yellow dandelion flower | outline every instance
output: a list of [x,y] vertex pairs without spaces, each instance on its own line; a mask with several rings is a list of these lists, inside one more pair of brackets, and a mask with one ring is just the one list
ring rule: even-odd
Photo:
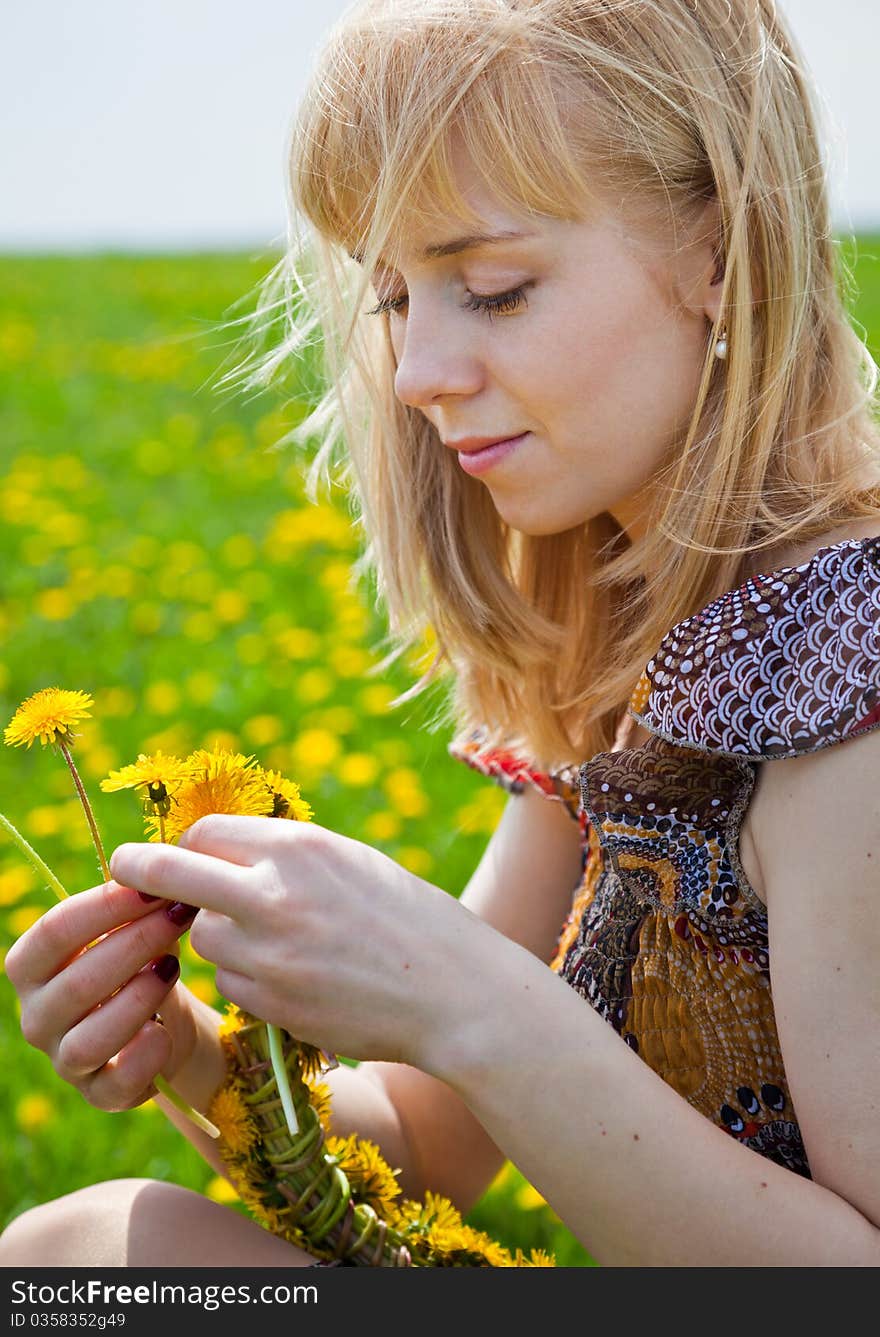
[[227,1004],[226,1012],[218,1026],[218,1034],[221,1038],[231,1034],[241,1029],[244,1024],[244,1019],[238,1006],[231,1002]]
[[331,1095],[329,1085],[324,1082],[314,1082],[306,1081],[309,1091],[309,1101],[315,1112],[326,1134],[329,1127],[331,1115]]
[[246,1105],[240,1088],[236,1082],[229,1082],[222,1087],[215,1094],[210,1104],[207,1116],[220,1131],[221,1137],[233,1155],[247,1155],[260,1140],[260,1132]]
[[142,785],[151,787],[160,785],[169,788],[190,778],[196,771],[196,765],[189,760],[185,761],[158,751],[150,755],[139,753],[136,763],[111,772],[108,778],[101,781],[100,787],[103,792],[113,792]]
[[[192,760],[199,763],[198,769],[175,793],[170,811],[165,820],[165,839],[171,843],[201,817],[213,813],[261,816],[272,815],[272,794],[259,774],[248,767],[252,759],[233,753],[221,751],[210,753],[200,750],[192,755]],[[161,830],[158,816],[146,820],[150,840],[161,840]]]
[[273,799],[273,810],[271,815],[289,820],[310,821],[314,814],[309,804],[302,799],[299,785],[286,779],[279,771],[265,771],[259,768],[257,772],[271,791]]
[[90,712],[94,702],[91,696],[83,692],[50,687],[40,690],[22,703],[4,732],[4,740],[8,746],[17,746],[26,743],[29,749],[37,737],[43,745],[56,742],[71,744],[75,738],[71,726],[83,719],[90,718]]
[[555,1267],[557,1264],[554,1256],[545,1250],[538,1248],[533,1248],[530,1253],[529,1260],[518,1265],[524,1266],[551,1267]]
[[338,1155],[340,1167],[349,1179],[354,1197],[358,1200],[366,1202],[382,1217],[396,1197],[400,1196],[401,1190],[396,1177],[400,1170],[392,1170],[382,1156],[378,1146],[372,1142],[352,1135],[345,1139],[329,1139],[339,1144],[332,1154]]

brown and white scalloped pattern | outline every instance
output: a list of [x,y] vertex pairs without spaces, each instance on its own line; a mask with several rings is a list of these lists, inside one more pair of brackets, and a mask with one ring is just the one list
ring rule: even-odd
[[759,760],[796,756],[865,732],[880,724],[880,537],[847,540],[821,549],[802,564],[749,578],[737,589],[724,594],[668,632],[637,686],[630,714],[656,735],[678,745]]

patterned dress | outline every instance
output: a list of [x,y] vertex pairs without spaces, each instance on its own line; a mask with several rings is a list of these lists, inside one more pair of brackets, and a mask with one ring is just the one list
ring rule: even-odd
[[772,1002],[766,907],[748,882],[738,858],[739,833],[762,762],[802,755],[862,734],[880,723],[880,537],[847,540],[821,549],[802,564],[751,577],[671,629],[647,665],[630,701],[626,714],[652,734],[643,746],[600,753],[580,765],[545,774],[508,750],[481,751],[482,729],[449,744],[449,753],[517,794],[530,784],[550,799],[563,802],[582,832],[582,874],[551,965],[666,1082],[713,1123],[757,1152],[808,1178],[810,1172],[784,1069]]

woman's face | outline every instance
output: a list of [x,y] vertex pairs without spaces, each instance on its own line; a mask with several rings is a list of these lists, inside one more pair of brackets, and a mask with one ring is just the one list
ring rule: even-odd
[[[427,247],[439,248],[468,232],[452,220],[407,234],[396,254],[398,268],[376,270],[372,283],[381,303],[394,302],[388,321],[396,363],[395,390],[399,400],[422,413],[450,449],[465,438],[524,438],[474,477],[474,485],[488,487],[497,511],[511,527],[534,536],[562,532],[608,510],[634,539],[647,528],[651,479],[670,447],[687,433],[720,288],[714,285],[715,214],[705,211],[670,259],[671,242],[639,245],[611,210],[599,220],[572,222],[508,212],[462,155],[458,157],[458,180],[467,200],[485,220],[485,233],[519,233],[502,241],[427,255]],[[483,299],[501,297],[494,310],[475,309]]]

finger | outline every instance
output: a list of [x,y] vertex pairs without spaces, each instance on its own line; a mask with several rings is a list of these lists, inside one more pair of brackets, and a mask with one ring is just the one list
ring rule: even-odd
[[28,1041],[50,1053],[57,1039],[81,1021],[95,1008],[110,998],[150,961],[170,952],[187,926],[172,922],[165,910],[156,910],[137,922],[124,925],[103,937],[98,943],[81,953],[61,972],[45,984],[28,1002]]
[[184,831],[177,842],[178,846],[226,860],[244,866],[251,866],[259,862],[265,855],[265,848],[278,826],[277,822],[268,823],[265,817],[232,814],[212,813],[200,818]]
[[90,1077],[79,1083],[79,1088],[90,1102],[99,1108],[110,1111],[117,1111],[134,1108],[156,1095],[155,1077],[170,1060],[172,1052],[172,1039],[162,1025],[148,1020],[124,1047]]
[[[125,1047],[158,1009],[179,978],[179,959],[171,953],[166,953],[152,961],[127,982],[125,986],[65,1033],[60,1042],[55,1060],[56,1071],[65,1080],[75,1082],[102,1067]],[[144,1083],[140,1082],[135,1089],[140,1090]]]
[[230,863],[224,859],[168,844],[126,843],[116,848],[111,856],[110,865],[113,876],[143,891],[174,901],[180,901],[196,907],[212,909],[231,916],[240,915],[246,903],[250,889],[252,868]]
[[14,943],[5,959],[6,974],[15,987],[41,985],[55,976],[90,943],[126,923],[143,919],[156,909],[156,902],[146,902],[135,889],[112,880],[101,885],[78,893],[53,906]]

